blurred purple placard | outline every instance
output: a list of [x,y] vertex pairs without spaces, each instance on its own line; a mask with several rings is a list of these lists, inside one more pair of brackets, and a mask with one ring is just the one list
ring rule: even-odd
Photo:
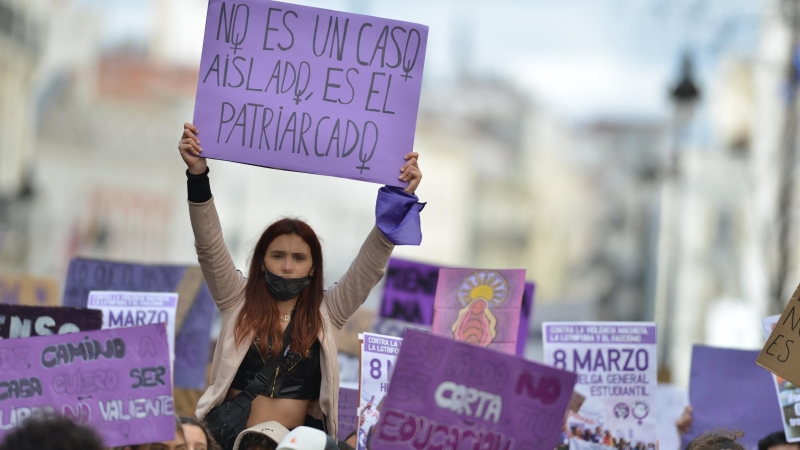
[[380,316],[420,325],[432,325],[434,302],[440,267],[391,257],[388,264]]
[[452,269],[444,268],[440,270],[434,306],[432,333],[483,347],[487,347],[510,354],[516,353],[523,292],[525,288],[525,269],[496,270],[482,269]]
[[70,263],[65,286],[63,305],[85,307],[91,290],[104,291],[179,292],[178,312],[186,301],[192,303],[175,338],[174,386],[183,388],[202,389],[206,387],[205,378],[209,355],[211,322],[216,309],[207,287],[201,277],[198,281],[193,275],[199,271],[195,266],[147,265],[75,258]]
[[404,342],[400,352],[381,416],[371,442],[371,447],[388,450],[422,448],[432,444],[452,448],[531,449],[552,450],[558,441],[564,417],[576,379],[574,374],[494,351],[410,329],[404,335]]
[[23,425],[27,419],[58,414],[94,428],[102,438],[107,447],[131,445],[174,439],[175,429],[173,400],[169,368],[169,353],[164,324],[83,332],[74,334],[43,336],[20,339],[0,340],[0,379],[0,442],[6,434]]
[[44,307],[0,304],[0,339],[17,338],[23,338],[33,336],[41,336],[72,333],[81,331],[98,330],[102,327],[102,312],[84,308],[56,307]]
[[755,362],[761,351],[736,350],[695,345],[693,349],[689,392],[690,404],[693,408],[693,421],[690,431],[682,436],[683,448],[693,439],[706,432],[721,429],[734,429],[744,432],[744,436],[737,441],[749,449],[757,448],[758,441],[769,434],[783,429],[783,422],[779,404],[774,401],[775,389],[771,373],[756,365]]
[[526,345],[529,332],[529,325],[532,314],[534,297],[534,283],[527,283],[526,281],[523,295],[518,330],[517,345],[515,354],[518,356],[524,356],[525,346]]
[[398,178],[404,155],[413,149],[428,31],[427,26],[417,24],[272,1],[250,0],[236,2],[211,0],[208,7],[194,115],[205,157],[268,167],[347,178],[404,187]]
[[338,412],[338,440],[345,440],[349,434],[356,430],[357,422],[357,411],[359,400],[357,389],[340,388],[339,389]]

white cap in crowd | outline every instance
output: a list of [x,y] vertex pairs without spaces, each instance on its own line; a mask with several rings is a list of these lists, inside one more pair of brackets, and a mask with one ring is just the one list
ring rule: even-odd
[[339,450],[335,440],[322,431],[314,428],[304,426],[300,426],[288,433],[278,444],[277,450]]
[[233,450],[238,450],[243,437],[249,434],[262,434],[273,440],[276,444],[281,442],[289,433],[289,430],[279,423],[275,421],[269,421],[258,424],[243,431],[238,435],[234,445]]

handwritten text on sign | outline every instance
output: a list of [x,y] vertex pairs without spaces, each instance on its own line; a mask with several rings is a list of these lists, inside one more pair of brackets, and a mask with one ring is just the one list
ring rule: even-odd
[[271,1],[232,1],[210,0],[208,9],[194,117],[206,157],[276,168],[341,177],[401,186],[398,177],[403,158],[413,147],[428,29],[422,25]]
[[395,319],[416,324],[431,325],[433,320],[433,313],[436,288],[438,280],[440,267],[391,257],[388,264],[384,288],[382,305],[380,313],[382,317]]
[[576,379],[576,374],[521,359],[510,355],[414,330],[407,329],[378,424],[373,434],[372,447],[389,450],[442,447],[461,449],[472,448],[504,450],[551,450],[556,446],[567,407]]
[[50,335],[55,334],[63,334],[100,329],[102,325],[102,315],[100,311],[81,308],[55,307],[43,307],[0,304],[0,339]]
[[0,341],[0,442],[7,433],[23,425],[26,420],[58,414],[68,417],[75,422],[92,426],[110,447],[168,440],[174,438],[174,410],[169,368],[169,358],[165,325],[159,324],[148,326],[4,340]]

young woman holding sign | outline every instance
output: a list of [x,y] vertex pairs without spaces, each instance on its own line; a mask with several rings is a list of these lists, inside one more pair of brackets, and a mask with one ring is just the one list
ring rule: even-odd
[[230,449],[238,433],[247,427],[273,420],[290,429],[306,424],[322,429],[332,436],[337,435],[339,374],[337,357],[339,331],[382,277],[394,245],[420,243],[419,216],[422,207],[414,193],[422,177],[417,161],[418,153],[406,154],[399,179],[409,183],[407,188],[382,187],[379,191],[376,210],[376,225],[368,236],[355,260],[339,282],[325,291],[323,287],[323,263],[320,243],[312,229],[301,220],[281,219],[266,229],[255,246],[247,278],[237,271],[222,238],[220,223],[211,194],[206,161],[201,155],[199,132],[192,124],[185,124],[178,150],[187,166],[189,211],[199,262],[212,296],[222,314],[222,324],[212,363],[211,383],[197,404],[196,415],[207,422],[212,433],[223,448]]

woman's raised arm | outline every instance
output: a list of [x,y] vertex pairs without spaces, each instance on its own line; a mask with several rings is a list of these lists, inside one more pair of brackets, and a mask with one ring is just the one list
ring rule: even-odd
[[238,294],[244,289],[245,283],[243,276],[236,268],[224,241],[219,219],[211,193],[206,159],[200,156],[201,151],[198,128],[186,122],[181,140],[178,146],[181,156],[187,166],[187,182],[190,219],[195,241],[195,245],[199,263],[212,297],[221,311],[235,306],[237,299],[245,298]]

